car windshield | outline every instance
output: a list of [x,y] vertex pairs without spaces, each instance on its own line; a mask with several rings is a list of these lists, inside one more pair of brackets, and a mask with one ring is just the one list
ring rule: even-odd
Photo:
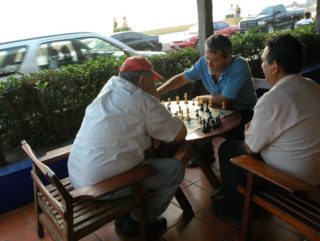
[[80,42],[84,42],[87,46],[89,49],[87,50],[91,53],[104,53],[108,55],[119,56],[121,56],[125,54],[123,50],[122,50],[116,46],[104,40],[97,38],[87,38]]
[[271,6],[272,7],[267,7],[262,10],[259,14],[260,15],[272,15],[273,11],[273,7]]

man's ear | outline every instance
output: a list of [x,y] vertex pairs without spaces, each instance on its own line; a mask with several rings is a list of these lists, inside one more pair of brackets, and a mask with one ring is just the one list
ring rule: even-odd
[[280,68],[279,70],[280,67],[278,63],[274,60],[273,61],[271,65],[271,72],[273,75],[278,74],[279,74]]

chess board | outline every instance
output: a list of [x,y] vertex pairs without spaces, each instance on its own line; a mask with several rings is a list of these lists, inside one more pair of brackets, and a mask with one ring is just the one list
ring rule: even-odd
[[[208,119],[211,113],[212,118],[217,118],[215,117],[220,116],[220,118],[222,118],[229,115],[233,113],[233,111],[215,108],[207,107],[206,103],[203,106],[203,111],[199,110],[201,109],[200,103],[198,106],[198,101],[192,101],[190,100],[186,102],[185,100],[180,100],[178,105],[177,101],[163,102],[162,102],[165,107],[173,114],[171,115],[177,116],[182,120],[183,120],[187,128],[189,134],[195,131],[195,130],[202,129],[203,125],[202,121]],[[197,116],[197,111],[199,116],[198,118]],[[189,111],[189,114],[186,113]]]

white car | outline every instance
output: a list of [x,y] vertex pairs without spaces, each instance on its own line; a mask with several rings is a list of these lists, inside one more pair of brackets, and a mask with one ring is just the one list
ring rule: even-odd
[[0,43],[0,78],[4,80],[7,76],[19,73],[23,74],[36,72],[45,69],[56,69],[63,65],[70,64],[80,63],[85,60],[94,58],[98,56],[117,56],[128,55],[126,56],[142,55],[147,57],[153,55],[163,54],[163,52],[137,51],[115,39],[95,33],[89,32],[81,32],[77,33],[72,33],[38,37],[27,39],[3,43]]

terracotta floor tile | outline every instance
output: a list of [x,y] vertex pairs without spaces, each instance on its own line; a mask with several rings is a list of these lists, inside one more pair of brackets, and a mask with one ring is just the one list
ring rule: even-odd
[[192,168],[186,168],[186,170],[185,179],[192,183],[193,183],[203,178],[204,176],[204,175],[201,169],[199,168],[201,167],[196,167]]
[[211,226],[201,221],[196,218],[194,218],[189,222],[181,223],[168,230],[163,236],[164,239],[168,241],[221,241],[225,239],[226,238],[223,234],[216,230]]
[[[184,192],[192,207],[195,213],[202,209],[210,205],[211,203],[210,192],[205,189],[198,186],[194,184],[191,185],[183,189]],[[178,206],[178,204],[175,198],[174,198],[172,202],[176,205]]]
[[239,231],[240,227],[240,224],[233,221],[220,216],[215,213],[210,206],[210,207],[204,209],[197,213],[196,212],[196,217],[202,221],[212,226],[216,229],[225,234],[229,236],[233,234],[238,231]]
[[[253,224],[252,235],[251,241],[284,241],[288,240],[293,241],[301,241],[302,237],[293,232],[274,223],[262,218],[258,218]],[[240,232],[239,231],[234,235],[231,237],[235,240],[239,240],[239,236]]]
[[211,193],[213,190],[213,188],[206,177],[204,177],[202,178],[196,182],[195,181],[195,185],[196,185],[205,189]]
[[0,240],[5,240],[18,234],[19,233],[21,233],[32,230],[32,224],[30,223],[22,209],[16,209],[14,210],[4,214],[0,215]]
[[36,225],[36,220],[35,213],[34,204],[32,203],[30,204],[29,204],[23,207],[22,209],[26,216],[33,226],[34,228]]
[[[116,241],[140,241],[140,237],[130,238],[125,236],[121,234],[116,231],[114,226],[114,222],[112,222],[104,226],[95,232],[96,236],[101,240]],[[156,238],[155,241],[164,241],[160,236],[157,240]]]

